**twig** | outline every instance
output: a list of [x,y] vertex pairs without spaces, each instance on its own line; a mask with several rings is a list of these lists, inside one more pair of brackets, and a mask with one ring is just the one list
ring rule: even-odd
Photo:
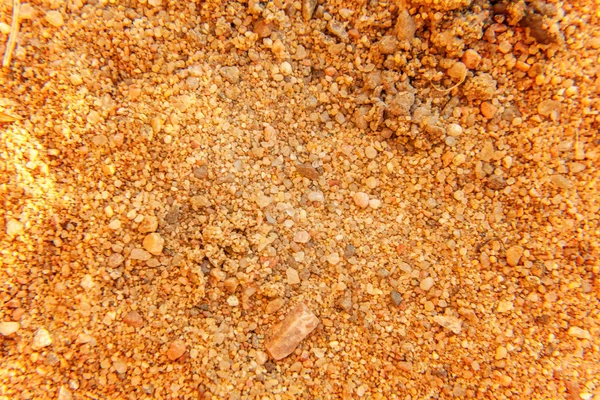
[[430,82],[434,89],[443,93],[448,93],[450,92],[459,86],[465,81],[466,77],[466,72],[458,83],[457,83],[453,86],[447,89],[443,89],[438,87],[432,82]]
[[16,41],[19,29],[19,18],[20,4],[20,0],[13,0],[12,20],[11,25],[10,33],[2,63],[2,67],[6,68],[10,65],[12,54],[16,45]]

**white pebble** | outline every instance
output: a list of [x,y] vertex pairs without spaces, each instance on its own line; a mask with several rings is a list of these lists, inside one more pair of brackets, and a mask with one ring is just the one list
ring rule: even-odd
[[121,228],[121,221],[117,219],[116,219],[112,221],[108,225],[110,229],[117,230]]
[[370,159],[372,159],[376,157],[378,153],[376,149],[371,146],[368,146],[365,150],[365,155]]
[[353,195],[353,199],[356,205],[361,208],[365,208],[369,206],[369,195],[363,192],[358,192]]
[[319,191],[314,191],[309,193],[308,198],[309,201],[318,202],[319,202],[323,203],[325,199],[323,193]]
[[336,252],[337,253],[333,253],[327,256],[327,260],[330,264],[335,265],[339,263],[340,261],[340,257],[338,253]]
[[22,233],[24,227],[22,223],[14,219],[9,219],[6,224],[6,234],[11,237],[14,237]]
[[287,280],[288,284],[292,285],[299,284],[300,282],[298,271],[293,268],[289,267],[286,271]]
[[460,125],[453,123],[454,124],[450,124],[447,128],[447,134],[450,136],[455,137],[459,136],[463,133],[463,129]]
[[94,283],[93,279],[90,274],[86,274],[82,279],[80,283],[80,286],[84,289],[89,290],[93,288],[94,287]]
[[369,200],[369,206],[373,209],[378,209],[381,205],[381,200],[377,199],[373,199]]
[[292,67],[290,63],[286,61],[284,61],[280,66],[280,70],[283,75],[288,76],[292,75],[293,72]]
[[298,243],[307,243],[311,238],[310,234],[306,231],[302,230],[295,233],[294,238],[293,240]]
[[230,306],[235,307],[239,305],[239,299],[234,295],[232,295],[227,298],[227,302]]

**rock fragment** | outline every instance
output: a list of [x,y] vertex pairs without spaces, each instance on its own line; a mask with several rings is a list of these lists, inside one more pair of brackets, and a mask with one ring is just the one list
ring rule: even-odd
[[316,180],[320,177],[320,173],[311,165],[307,163],[303,164],[296,165],[296,169],[298,173],[302,176],[311,180]]
[[507,263],[511,266],[517,266],[524,252],[524,251],[523,247],[516,245],[517,246],[513,246],[506,251],[506,257]]
[[136,311],[131,311],[127,313],[123,319],[123,322],[127,325],[131,326],[135,328],[140,328],[143,326],[144,322],[142,316]]
[[302,3],[302,15],[305,20],[305,21],[309,21],[312,17],[314,13],[315,9],[317,5],[317,0],[304,0]]
[[7,321],[9,322],[1,322],[0,325],[0,333],[4,336],[9,336],[16,332],[20,329],[20,324],[17,322]]
[[240,72],[238,67],[232,66],[226,66],[220,68],[219,72],[226,80],[232,84],[235,84],[239,83],[240,79]]
[[184,341],[180,339],[177,339],[170,344],[166,354],[169,359],[169,360],[174,361],[181,357],[185,352],[186,350],[186,345]]
[[300,303],[289,312],[283,321],[278,324],[273,328],[271,338],[265,344],[268,351],[275,360],[280,360],[286,357],[292,353],[300,343],[303,340],[318,326],[319,320],[309,308],[305,304]]
[[143,242],[143,246],[145,250],[154,255],[161,255],[164,245],[164,239],[157,233],[150,233],[144,238]]
[[441,315],[437,315],[433,317],[434,322],[451,331],[456,334],[460,334],[462,330],[462,320],[456,317],[452,316]]
[[39,350],[48,346],[51,345],[53,341],[51,336],[49,332],[44,328],[40,328],[36,333],[33,339],[32,346],[31,346],[33,350]]

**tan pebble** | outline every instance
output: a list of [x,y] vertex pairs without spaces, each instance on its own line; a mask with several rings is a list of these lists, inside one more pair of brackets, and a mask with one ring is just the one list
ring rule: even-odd
[[369,195],[363,192],[358,192],[353,195],[354,204],[355,203],[358,207],[363,208],[367,208],[369,205]]
[[275,312],[282,308],[285,304],[285,300],[281,298],[276,298],[268,303],[265,309],[265,314],[270,314]]
[[124,324],[131,326],[135,328],[141,328],[144,324],[144,322],[142,316],[136,311],[130,311],[124,316],[123,321]]
[[292,67],[290,63],[286,61],[285,61],[281,63],[280,68],[281,73],[285,76],[289,76],[292,75],[293,71]]
[[239,304],[239,299],[234,295],[232,295],[228,297],[226,301],[227,301],[228,305],[229,305],[233,307],[237,307]]
[[287,280],[288,284],[293,285],[299,284],[300,280],[298,272],[296,269],[289,267],[286,271]]
[[72,74],[70,77],[70,82],[75,86],[81,85],[83,82],[81,75],[77,74]]
[[291,354],[296,348],[319,324],[319,320],[309,308],[305,304],[300,303],[291,310],[286,316],[282,322],[273,327],[271,337],[265,343],[267,350],[276,361],[284,358]]
[[431,277],[427,277],[421,281],[419,286],[420,286],[421,289],[425,291],[428,291],[434,286],[435,282],[433,278]]
[[100,114],[97,111],[93,110],[89,112],[87,116],[87,121],[91,124],[97,124],[99,121],[100,123],[101,118]]
[[156,231],[158,227],[158,219],[156,216],[152,215],[146,215],[140,223],[138,227],[138,231],[141,233],[151,233]]
[[33,338],[32,346],[31,346],[33,350],[39,350],[48,346],[52,344],[53,340],[50,334],[46,329],[42,328],[39,328]]
[[552,175],[551,180],[552,184],[562,189],[569,189],[572,187],[572,183],[569,179],[564,176],[560,175]]
[[310,241],[311,237],[309,233],[306,231],[302,230],[295,233],[293,240],[298,243],[306,243]]
[[481,104],[480,109],[483,116],[488,119],[492,119],[496,115],[498,108],[492,104],[491,103],[486,101]]
[[318,171],[311,165],[307,163],[308,164],[301,164],[296,166],[296,169],[298,173],[304,177],[312,180],[316,180],[318,179],[320,175]]
[[578,327],[570,327],[568,331],[568,335],[581,339],[585,339],[590,340],[593,338],[592,337],[589,331]]
[[460,334],[462,330],[462,321],[458,317],[442,315],[438,315],[433,317],[434,322],[451,331],[456,334]]
[[516,245],[511,247],[506,251],[506,257],[507,263],[511,266],[517,266],[524,252],[524,248],[520,246]]
[[6,223],[6,234],[11,237],[14,237],[19,235],[23,233],[23,231],[24,227],[22,223],[16,220],[11,218]]
[[369,207],[373,209],[377,209],[380,208],[381,204],[382,204],[381,200],[377,199],[370,199],[369,202]]
[[137,249],[137,248],[132,250],[130,254],[130,258],[134,260],[147,261],[152,257],[150,253],[142,249]]
[[169,360],[174,361],[181,357],[185,352],[186,350],[186,345],[184,341],[180,339],[177,339],[170,344],[166,354]]
[[374,147],[370,146],[367,146],[365,150],[365,154],[369,159],[373,159],[377,156],[378,152],[377,151]]
[[122,374],[124,374],[127,370],[127,364],[124,360],[120,359],[118,359],[113,362],[113,367],[117,373]]
[[57,396],[57,400],[72,400],[72,394],[65,386],[61,386],[58,391]]
[[143,246],[145,250],[154,255],[161,255],[164,245],[164,239],[157,233],[150,233],[144,238],[143,242]]
[[447,73],[453,80],[458,81],[462,79],[466,76],[467,72],[467,68],[465,64],[462,62],[455,62],[447,71]]
[[499,301],[497,308],[497,312],[502,313],[510,311],[514,309],[514,305],[512,302],[508,301]]
[[60,27],[64,24],[64,20],[62,15],[59,11],[53,10],[47,12],[45,17],[47,22],[51,25],[55,27]]
[[13,322],[7,321],[9,322],[1,322],[0,325],[0,333],[4,336],[9,336],[13,334],[19,330],[20,326],[19,322]]
[[503,346],[498,346],[495,352],[495,359],[498,360],[504,359],[507,355],[508,353],[507,349]]
[[236,290],[239,284],[238,279],[234,277],[231,277],[224,280],[224,287],[226,291],[230,293],[234,293]]

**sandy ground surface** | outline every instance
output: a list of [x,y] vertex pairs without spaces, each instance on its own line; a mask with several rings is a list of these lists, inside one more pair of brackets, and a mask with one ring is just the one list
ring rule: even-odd
[[[599,155],[600,17],[596,1],[412,1],[301,1],[247,2],[139,0],[34,0],[19,7],[20,27],[10,65],[0,73],[0,385],[0,399],[172,399],[305,398],[436,399],[457,398],[600,399]],[[268,348],[269,340],[284,342],[275,326],[298,304],[304,304],[320,322],[287,357],[277,360]],[[12,22],[12,0],[0,2],[0,54],[4,54]]]

